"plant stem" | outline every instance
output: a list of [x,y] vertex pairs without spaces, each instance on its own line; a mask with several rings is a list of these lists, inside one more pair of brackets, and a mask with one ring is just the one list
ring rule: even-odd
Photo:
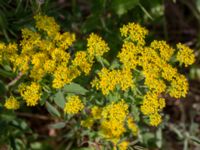
[[24,75],[20,72],[18,76],[13,80],[9,83],[8,82],[7,89],[11,86],[15,84],[15,83]]

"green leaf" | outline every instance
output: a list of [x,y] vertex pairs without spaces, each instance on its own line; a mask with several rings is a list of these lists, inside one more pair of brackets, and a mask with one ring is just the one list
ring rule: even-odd
[[127,11],[135,7],[139,2],[139,0],[113,0],[111,6],[112,9],[120,16],[126,13],[127,13]]
[[0,80],[0,95],[1,95],[5,94],[6,90],[6,88],[3,82]]
[[198,10],[199,12],[200,10],[200,0],[196,0],[196,6]]
[[56,129],[60,129],[65,127],[66,123],[64,122],[57,122],[59,123],[55,123],[48,126],[51,128]]
[[49,113],[54,116],[60,117],[61,116],[58,110],[52,105],[48,102],[46,100],[46,107]]
[[136,122],[140,121],[140,116],[139,118],[140,112],[137,106],[136,105],[132,105],[131,108],[132,108],[131,111],[133,115],[134,119]]
[[149,145],[150,142],[151,144],[151,142],[156,140],[154,134],[152,133],[144,133],[142,136],[142,141],[143,139],[142,143],[146,144],[144,145]]
[[0,70],[0,75],[7,78],[9,77],[13,77],[11,78],[15,77],[15,74],[11,72],[1,69]]
[[105,58],[101,57],[102,62],[107,66],[110,66],[110,64]]
[[169,126],[172,131],[175,131],[173,132],[177,134],[175,135],[177,135],[179,139],[183,139],[184,137],[182,133],[175,125],[171,124],[169,125],[171,126]]
[[42,149],[42,144],[39,142],[34,142],[30,144],[31,149],[36,150]]
[[49,96],[50,95],[46,92],[43,92],[41,97],[40,104],[43,105],[44,105]]
[[65,85],[63,89],[64,92],[71,93],[79,94],[83,95],[87,94],[85,93],[88,92],[88,90],[87,90],[83,87],[81,85],[74,83],[70,83],[72,84]]
[[83,33],[91,32],[92,31],[97,28],[101,28],[101,22],[99,14],[93,14],[88,17],[87,18],[85,22],[83,24],[81,29]]
[[157,147],[161,149],[162,145],[162,130],[163,129],[159,128],[158,129],[156,132],[156,137],[157,141],[156,139],[156,145],[159,146]]
[[120,66],[119,62],[116,60],[114,60],[111,64],[110,69],[113,69],[121,67]]
[[117,101],[121,99],[121,97],[119,93],[117,92],[111,92],[113,93],[109,93],[107,97],[107,98],[110,102],[115,101]]
[[63,92],[59,91],[55,94],[55,95],[53,99],[54,99],[54,101],[56,104],[57,105],[61,108],[63,109],[65,105],[65,98]]
[[199,144],[200,144],[200,139],[194,136],[190,136],[190,139],[195,142]]

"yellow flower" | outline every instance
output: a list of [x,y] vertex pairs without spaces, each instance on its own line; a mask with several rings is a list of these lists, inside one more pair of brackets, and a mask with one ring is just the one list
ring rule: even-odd
[[72,62],[74,66],[79,66],[80,69],[87,75],[88,75],[90,71],[92,66],[92,62],[89,61],[87,57],[87,53],[83,51],[78,51],[80,52],[77,52],[73,61]]
[[101,119],[102,108],[98,107],[99,106],[94,106],[93,108],[92,106],[91,113],[93,118],[96,119]]
[[149,65],[160,66],[158,65],[162,64],[162,60],[156,51],[150,47],[144,47],[141,51],[139,55],[140,55],[138,62],[139,66],[143,67],[144,68],[148,68]]
[[188,65],[192,65],[195,61],[195,56],[193,50],[188,47],[187,46],[180,43],[178,44],[177,45],[178,50],[179,50],[177,54],[176,58],[182,65],[184,62],[186,68]]
[[138,24],[132,23],[127,24],[129,25],[125,25],[121,28],[120,29],[121,34],[122,36],[128,38],[126,37],[130,37],[131,40],[136,44],[141,45],[145,45],[145,37],[148,33],[147,29],[146,29],[142,27]]
[[4,106],[8,109],[13,109],[14,110],[19,109],[20,105],[20,104],[16,99],[16,98],[12,96],[7,99],[6,100]]
[[127,121],[128,128],[131,130],[133,135],[137,135],[138,131],[138,128],[134,121],[132,117],[128,116]]
[[118,81],[120,86],[123,91],[127,90],[129,88],[134,86],[133,78],[131,70],[127,69],[123,69],[119,71],[118,74],[119,74],[118,77],[119,75],[119,80]]
[[56,61],[54,60],[49,59],[45,61],[44,66],[44,71],[47,73],[53,73],[56,67]]
[[158,111],[159,104],[158,101],[158,96],[155,92],[149,91],[144,97],[143,102],[141,108],[141,112],[145,115],[149,115]]
[[35,49],[39,46],[41,42],[41,38],[39,33],[32,31],[29,29],[26,28],[22,29],[22,36],[23,40],[21,40],[20,45],[22,49],[21,54],[25,54],[30,56],[36,52]]
[[119,58],[120,62],[122,62],[125,68],[130,69],[135,69],[137,64],[138,64],[138,55],[140,51],[141,48],[137,46],[136,46],[131,42],[126,42],[123,44],[120,54],[119,52],[117,57]]
[[0,51],[3,51],[6,47],[5,43],[0,42]]
[[0,43],[0,63],[4,62],[3,61],[3,60],[12,62],[15,61],[16,57],[17,59],[18,53],[17,55],[18,48],[16,43],[10,43],[7,45],[3,43]]
[[69,97],[68,96],[67,101],[65,105],[64,112],[68,114],[77,114],[78,112],[83,110],[84,106],[84,105],[81,100],[80,100],[78,96],[70,96],[72,97]]
[[70,58],[70,54],[67,52],[61,49],[57,48],[55,49],[51,52],[51,56],[53,60],[57,62],[59,64],[63,64],[63,66],[66,66],[67,65]]
[[102,115],[101,130],[103,134],[104,137],[109,138],[119,138],[125,131],[124,123],[126,116],[128,113],[128,104],[125,103],[124,100],[119,101],[121,102],[116,103],[112,103],[103,108]]
[[145,115],[150,115],[156,113],[161,110],[165,107],[165,99],[163,98],[158,98],[158,93],[157,93],[153,91],[149,91],[144,97],[143,102],[141,106],[141,112]]
[[104,68],[98,73],[99,79],[95,78],[92,82],[92,87],[96,87],[96,89],[101,89],[102,93],[105,95],[110,94],[108,93],[114,91],[117,85],[119,85],[123,91],[127,90],[130,87],[134,86],[133,80],[132,73],[129,69],[115,70],[110,70],[106,68]]
[[118,83],[119,78],[117,78],[118,76],[119,75],[117,70],[113,70],[111,71],[106,68],[104,68],[98,73],[99,79],[97,83],[97,79],[94,80],[96,81],[92,83],[95,84],[95,85],[97,89],[101,89],[103,94],[106,95],[111,91],[112,91],[116,88],[115,87]]
[[150,121],[150,125],[154,126],[158,126],[162,121],[161,115],[157,113],[153,113],[155,114],[151,114],[149,117]]
[[47,39],[45,40],[46,39],[41,39],[38,45],[38,46],[41,51],[51,53],[53,49],[54,50],[56,48],[55,45],[56,47],[55,43]]
[[186,97],[186,95],[188,91],[189,87],[188,82],[185,76],[180,74],[177,74],[173,80],[172,79],[171,84],[168,90],[170,96],[176,98]]
[[40,52],[37,53],[32,56],[32,58],[31,62],[33,66],[31,72],[30,77],[36,80],[38,80],[42,79],[42,78],[46,73],[44,69],[43,68],[45,61],[48,57],[47,54]]
[[177,69],[172,67],[170,64],[165,64],[164,66],[163,64],[162,71],[162,77],[168,81],[172,81],[172,79],[176,76],[177,72]]
[[0,42],[0,63],[2,63],[4,56],[4,50],[6,47],[5,43]]
[[128,112],[128,104],[126,104],[124,100],[121,100],[121,101],[117,103],[113,103],[113,102],[105,107],[103,109],[102,114],[103,118],[111,119],[115,119],[120,121],[124,121],[125,118]]
[[87,40],[87,50],[89,54],[90,58],[94,58],[94,56],[102,56],[104,53],[109,51],[110,49],[105,41],[99,36],[93,33],[92,32],[89,36],[89,38]]
[[27,86],[29,85],[25,86],[25,84],[23,87],[23,84],[20,90],[21,95],[25,101],[28,107],[29,106],[36,106],[38,103],[40,99],[41,95],[40,89],[40,85],[38,83],[34,82],[32,82],[31,85]]
[[122,142],[118,144],[118,146],[119,150],[127,150],[128,148],[129,142],[127,141],[122,141]]
[[92,118],[88,118],[85,120],[81,121],[81,124],[82,126],[90,129],[93,125],[94,123],[94,119]]
[[105,138],[111,139],[120,138],[121,135],[126,131],[124,125],[124,123],[122,122],[118,122],[118,120],[113,119],[111,120],[104,120],[101,122],[100,131],[102,132],[102,136]]
[[165,91],[167,86],[166,85],[164,81],[160,79],[158,79],[146,77],[145,82],[144,84],[147,85],[150,90],[154,90],[154,92],[159,93],[161,93]]
[[159,106],[159,110],[162,110],[166,105],[165,99],[163,98],[159,98],[158,100]]
[[79,76],[80,74],[79,70],[75,67],[67,67],[69,68],[62,66],[58,66],[56,70],[55,70],[53,74],[54,76],[53,83],[52,87],[57,89],[61,88],[66,84],[68,84],[72,82],[72,80]]
[[9,43],[6,48],[7,53],[12,54],[16,53],[18,50],[17,44],[15,43]]
[[175,50],[169,46],[166,42],[167,41],[159,41],[155,40],[151,43],[150,47],[156,50],[159,54],[163,60],[168,61],[169,61],[172,56],[173,55]]
[[16,58],[16,59],[13,63],[14,66],[13,71],[16,71],[18,68],[20,72],[21,71],[24,75],[29,69],[29,65],[31,58],[30,60],[30,56],[26,55],[21,55]]
[[68,49],[73,43],[75,40],[76,39],[75,34],[67,32],[62,33],[64,34],[57,33],[55,39],[54,40],[56,41],[56,45],[60,48],[64,50]]
[[60,26],[58,25],[53,17],[49,17],[45,15],[37,15],[35,16],[34,17],[35,21],[36,19],[36,27],[40,30],[42,30],[46,32],[48,36],[53,37],[57,34],[56,33],[60,31]]
[[156,79],[160,77],[160,74],[161,70],[158,66],[154,64],[149,62],[149,63],[144,66],[143,67],[143,73],[146,78],[148,79],[146,80],[151,79]]

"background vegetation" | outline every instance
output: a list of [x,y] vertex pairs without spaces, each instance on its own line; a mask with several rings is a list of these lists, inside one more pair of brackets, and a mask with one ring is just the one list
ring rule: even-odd
[[[117,48],[119,49],[120,43],[116,42],[116,38],[120,38],[118,34],[119,27],[129,22],[137,22],[149,29],[151,36],[148,38],[161,39],[166,40],[172,44],[180,42],[184,43],[195,50],[196,62],[190,69],[181,71],[188,76],[190,80],[190,91],[187,99],[173,100],[167,97],[167,106],[164,110],[166,114],[165,122],[157,129],[150,129],[151,132],[145,134],[143,144],[138,144],[134,149],[172,149],[196,150],[200,149],[200,83],[200,64],[199,60],[200,36],[200,0],[86,0],[56,0],[0,0],[0,40],[5,42],[18,41],[21,39],[21,29],[25,27],[33,27],[33,16],[40,11],[50,16],[53,16],[60,25],[62,30],[75,32],[80,42],[76,45],[79,49],[85,44],[80,41],[90,33],[95,31],[107,40],[112,50],[110,53],[115,54]],[[15,149],[65,149],[70,149],[75,141],[69,141],[67,137],[62,136],[62,124],[54,124],[59,121],[49,115],[47,111],[38,107],[31,110],[20,110],[15,113],[6,110],[0,104],[0,149],[5,150],[10,148]],[[2,95],[6,93],[5,85],[10,82],[7,77],[13,78],[11,73],[1,66],[0,71],[0,100]],[[77,149],[81,149],[79,146]]]

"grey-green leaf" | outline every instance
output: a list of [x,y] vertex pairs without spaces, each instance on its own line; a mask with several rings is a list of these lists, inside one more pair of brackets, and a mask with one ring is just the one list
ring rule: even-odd
[[54,99],[54,101],[56,104],[57,105],[61,108],[63,109],[65,105],[65,98],[63,92],[59,91],[55,94],[55,95],[53,99]]
[[127,11],[135,7],[139,2],[139,0],[113,0],[111,6],[112,8],[119,16],[124,14],[128,12]]
[[56,129],[60,129],[65,127],[66,123],[64,122],[57,122],[59,123],[55,123],[48,126],[51,128]]
[[200,139],[194,136],[191,136],[190,139],[195,142],[199,144],[200,144]]
[[156,131],[156,137],[157,141],[156,139],[156,145],[159,146],[157,147],[161,149],[162,145],[162,140],[163,142],[162,137],[162,131],[161,127],[157,129],[159,130]]
[[89,91],[85,89],[85,88],[80,85],[75,83],[70,83],[72,84],[65,85],[63,89],[64,92],[71,93],[79,94],[84,95]]
[[136,105],[132,105],[132,109],[131,109],[134,119],[136,122],[140,121],[140,116],[139,118],[140,113],[138,107]]
[[61,116],[58,110],[52,105],[48,102],[46,100],[46,107],[49,113],[54,116],[60,117]]

